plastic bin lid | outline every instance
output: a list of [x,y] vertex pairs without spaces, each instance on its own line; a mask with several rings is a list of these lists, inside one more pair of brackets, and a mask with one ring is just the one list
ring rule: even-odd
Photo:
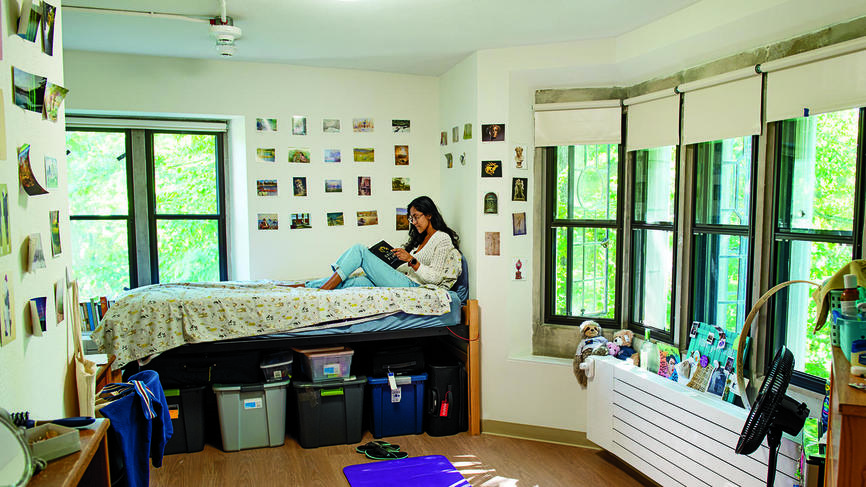
[[286,379],[281,381],[256,383],[244,384],[214,384],[212,389],[216,392],[233,391],[238,391],[243,389],[252,390],[262,390],[288,386],[292,379]]
[[293,363],[293,359],[291,355],[287,356],[279,356],[269,357],[263,360],[260,364],[260,368],[279,366],[284,365],[288,365]]
[[320,382],[300,381],[295,381],[293,385],[296,388],[315,388],[315,389],[336,387],[354,385],[366,383],[368,379],[364,376],[351,376],[345,379],[334,379]]
[[[418,382],[427,380],[427,376],[426,372],[421,374],[408,376],[395,376],[396,381],[397,385],[407,384],[411,382]],[[384,378],[368,378],[368,383],[372,385],[377,385],[388,384],[388,378],[386,377]]]

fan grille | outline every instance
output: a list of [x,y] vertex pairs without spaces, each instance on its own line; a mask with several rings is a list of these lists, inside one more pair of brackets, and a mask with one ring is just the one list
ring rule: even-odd
[[751,410],[743,428],[736,450],[738,454],[750,454],[757,450],[766,435],[769,428],[772,423],[778,407],[784,396],[793,371],[794,363],[793,354],[783,345],[777,352],[767,376],[761,387],[755,404]]

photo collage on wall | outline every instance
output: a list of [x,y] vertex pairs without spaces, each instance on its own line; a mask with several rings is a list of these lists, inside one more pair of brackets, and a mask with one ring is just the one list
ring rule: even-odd
[[[450,169],[454,167],[455,158],[460,164],[465,166],[468,162],[468,157],[465,151],[458,151],[456,146],[452,152],[448,152],[444,154],[446,168]],[[454,145],[461,141],[461,126],[453,126],[451,129],[451,144]],[[464,123],[462,130],[462,140],[472,140],[472,123]],[[448,146],[448,131],[443,130],[440,134],[440,146]]]

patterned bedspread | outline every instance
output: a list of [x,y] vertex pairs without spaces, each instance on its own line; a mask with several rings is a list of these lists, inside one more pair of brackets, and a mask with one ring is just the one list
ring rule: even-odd
[[130,362],[189,343],[205,342],[288,331],[321,323],[399,312],[420,315],[441,315],[450,312],[450,299],[447,292],[438,288],[357,288],[324,292],[317,289],[291,288],[274,281],[161,284],[141,287],[127,292],[108,310],[100,326],[90,336],[102,351],[116,356],[113,368],[119,368]]

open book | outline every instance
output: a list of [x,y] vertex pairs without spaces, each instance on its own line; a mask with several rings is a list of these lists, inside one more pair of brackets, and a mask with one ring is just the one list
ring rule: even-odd
[[400,260],[390,250],[395,247],[383,240],[368,248],[371,252],[389,265],[395,269],[404,263],[404,261]]

